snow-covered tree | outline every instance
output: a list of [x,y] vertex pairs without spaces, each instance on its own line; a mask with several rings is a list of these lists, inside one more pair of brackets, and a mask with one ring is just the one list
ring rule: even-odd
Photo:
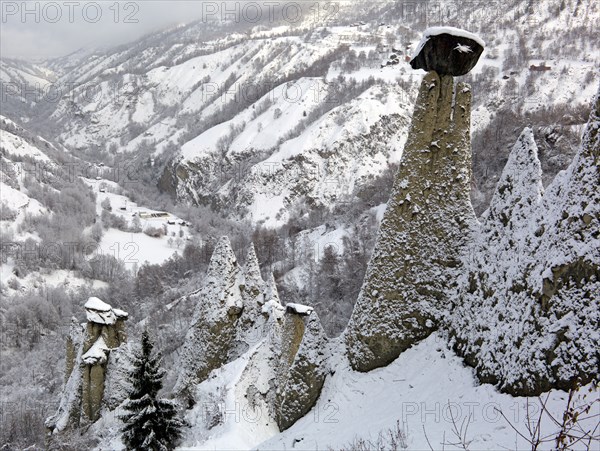
[[156,396],[162,387],[162,379],[165,373],[160,367],[161,357],[160,353],[153,353],[153,344],[146,330],[142,335],[141,349],[133,355],[133,368],[128,375],[133,388],[123,409],[129,412],[120,417],[124,422],[122,439],[128,450],[143,450],[164,451],[174,449],[182,434],[183,422],[178,416],[175,404],[171,401]]

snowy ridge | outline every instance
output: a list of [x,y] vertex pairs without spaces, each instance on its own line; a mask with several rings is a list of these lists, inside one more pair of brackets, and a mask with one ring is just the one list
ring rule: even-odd
[[598,233],[600,205],[598,161],[598,122],[600,102],[596,96],[582,146],[567,171],[558,175],[542,197],[539,164],[530,131],[526,129],[515,146],[497,189],[490,211],[484,216],[480,235],[465,261],[466,270],[460,277],[458,290],[448,315],[448,321],[456,348],[476,370],[482,380],[497,383],[502,389],[515,394],[535,394],[552,386],[569,388],[578,380],[584,383],[597,376],[597,350],[600,345],[599,327],[600,323],[600,243]]
[[191,397],[193,403],[193,384],[204,381],[211,371],[227,363],[230,348],[235,339],[236,331],[235,326],[239,316],[243,310],[243,303],[240,287],[243,283],[243,275],[227,237],[223,237],[219,242],[214,250],[203,287],[195,293],[190,295],[197,303],[192,324],[186,335],[185,341],[180,358],[181,365],[174,391]]

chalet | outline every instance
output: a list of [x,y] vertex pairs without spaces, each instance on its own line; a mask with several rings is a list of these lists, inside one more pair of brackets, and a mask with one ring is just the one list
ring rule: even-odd
[[546,65],[545,63],[542,63],[538,66],[532,64],[529,69],[530,71],[537,72],[541,72],[550,71],[551,69],[551,67]]

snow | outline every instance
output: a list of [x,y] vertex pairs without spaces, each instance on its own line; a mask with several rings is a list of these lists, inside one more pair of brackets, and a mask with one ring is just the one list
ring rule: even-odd
[[280,215],[280,212],[285,211],[286,203],[285,201],[287,196],[284,194],[274,195],[257,193],[254,197],[253,203],[249,207],[249,211],[256,222],[261,224],[266,227],[271,228],[276,228],[287,222],[287,214]]
[[[458,288],[447,315],[457,341],[456,350],[473,357],[479,376],[497,378],[503,388],[518,393],[527,393],[538,387],[540,380],[553,384],[566,384],[578,377],[588,377],[597,373],[595,351],[600,345],[598,302],[600,286],[596,277],[588,275],[579,266],[597,268],[600,258],[596,224],[600,207],[597,166],[592,153],[595,144],[594,131],[600,122],[597,112],[593,110],[583,143],[567,170],[560,172],[544,192],[542,184],[542,174],[532,130],[526,127],[512,150],[488,209],[483,215],[471,249],[463,258],[465,267],[457,279]],[[554,356],[550,366],[546,360],[549,354]]]
[[382,220],[385,212],[387,208],[387,203],[384,203],[372,208],[371,209],[370,211],[374,213],[379,224]]
[[28,142],[24,139],[6,130],[2,130],[0,134],[0,146],[10,155],[21,157],[28,157],[46,164],[54,164],[50,158],[36,147]]
[[273,315],[277,317],[281,317],[281,316],[285,310],[285,308],[280,304],[278,300],[274,300],[272,299],[268,301],[262,306],[261,312],[269,315]]
[[472,49],[470,46],[461,44],[457,44],[457,46],[453,49],[458,51],[461,53],[472,53]]
[[126,318],[128,317],[128,313],[122,310],[115,308],[113,308],[113,311],[117,317],[118,318]]
[[[500,410],[522,434],[526,434],[527,405],[531,412],[539,413],[539,398],[513,397],[499,392],[489,384],[480,385],[471,370],[453,353],[440,335],[434,334],[404,353],[388,366],[366,373],[352,372],[340,346],[335,351],[333,365],[335,373],[327,378],[322,393],[313,409],[289,429],[279,434],[267,410],[250,410],[243,387],[245,378],[255,380],[268,371],[266,359],[259,359],[264,343],[260,343],[238,359],[214,371],[197,389],[197,398],[206,400],[187,413],[186,418],[192,425],[180,449],[193,450],[245,449],[268,450],[296,449],[301,450],[334,449],[349,449],[353,438],[376,439],[379,432],[395,427],[397,420],[406,433],[407,449],[429,449],[428,440],[435,449],[454,449],[448,444],[456,441],[453,431],[453,419],[460,426],[464,420],[469,424],[466,438],[470,442],[470,449],[485,450],[512,449],[528,449],[527,444],[502,417]],[[548,400],[546,406],[551,414],[559,418],[566,404],[567,394],[556,389],[540,397]],[[206,431],[206,409],[216,407],[223,413],[224,423]],[[556,432],[556,426],[548,416],[543,416],[541,425],[544,435]],[[593,419],[584,421],[585,427],[593,423]],[[541,449],[551,449],[552,443],[544,445]],[[582,394],[590,387],[583,387],[578,393]],[[222,401],[213,397],[220,392]],[[263,362],[254,366],[248,362]]]
[[[100,280],[91,280],[76,276],[75,272],[66,270],[52,270],[50,271],[41,273],[37,271],[33,271],[25,276],[18,279],[22,290],[31,290],[43,287],[47,288],[54,287],[61,287],[70,292],[74,292],[82,287],[89,286],[96,290],[100,290],[108,288],[108,283]],[[14,262],[12,258],[8,258],[8,262],[0,264],[0,280],[5,281],[13,276]],[[31,238],[38,241],[39,237],[28,234],[24,234],[19,237],[24,240]]]
[[96,297],[90,297],[84,306],[86,310],[87,321],[99,324],[112,325],[119,319],[128,317],[129,314],[119,309],[114,309],[108,304]]
[[[249,149],[266,150],[275,147],[279,139],[292,129],[303,118],[304,112],[309,113],[323,101],[327,92],[327,84],[317,78],[303,78],[291,83],[286,83],[276,86],[253,105],[237,115],[233,120],[222,123],[206,131],[182,146],[181,154],[184,160],[191,160],[207,152],[215,152],[218,139],[228,134],[232,127],[238,127],[245,123],[245,127],[235,138],[230,147],[232,153],[239,153]],[[269,100],[273,102],[266,111],[254,117],[255,106]],[[281,111],[280,117],[275,117],[275,110]]]
[[[521,432],[525,431],[525,418],[527,401],[539,409],[538,399],[516,398],[498,393],[491,385],[478,383],[473,374],[451,350],[439,335],[434,334],[404,353],[389,366],[366,373],[358,373],[351,370],[342,355],[335,363],[336,373],[327,379],[322,394],[312,411],[286,431],[257,446],[257,450],[302,449],[347,449],[354,438],[376,439],[378,432],[394,427],[398,420],[407,435],[407,449],[429,449],[427,439],[435,449],[445,448],[442,443],[455,441],[452,431],[452,414],[459,425],[471,416],[467,439],[471,440],[470,449],[485,450],[512,449],[527,449],[527,445],[502,418],[496,409],[500,409]],[[548,408],[557,418],[565,404],[566,393],[555,390],[549,393]],[[542,423],[543,431],[549,433],[556,428],[548,417]]]
[[113,308],[108,304],[96,297],[90,297],[84,306],[86,309],[90,309],[95,310],[101,312],[107,312],[109,311]]
[[93,365],[104,364],[107,360],[107,354],[110,350],[106,344],[102,336],[100,336],[94,343],[87,352],[83,354],[81,358],[84,363],[88,365]]
[[[151,237],[143,233],[138,233],[126,232],[112,228],[105,231],[99,246],[95,253],[105,255],[110,255],[122,261],[128,270],[133,270],[145,263],[154,264],[160,264],[167,260],[175,253],[182,254],[183,248],[173,248],[168,243],[168,237],[157,238]],[[157,221],[157,225],[161,226],[163,222]]]
[[[199,385],[196,390],[196,398],[206,400],[186,414],[186,419],[196,426],[189,431],[188,445],[182,448],[192,450],[247,450],[278,433],[276,424],[265,410],[255,410],[250,407],[249,402],[243,395],[243,387],[250,381],[255,383],[266,375],[271,374],[268,364],[268,360],[258,358],[266,347],[266,342],[262,340],[239,358],[212,372],[208,379]],[[223,416],[223,422],[211,429],[207,428],[207,409],[217,409]]]
[[[161,264],[175,254],[182,255],[185,241],[192,236],[188,225],[181,225],[182,219],[169,213],[166,217],[153,218],[148,216],[154,213],[163,213],[139,205],[123,195],[117,194],[120,189],[119,185],[106,179],[96,180],[88,178],[81,179],[96,192],[96,210],[99,217],[103,211],[102,202],[109,200],[112,209],[111,213],[121,217],[129,226],[133,225],[134,216],[140,218],[141,232],[127,232],[113,228],[105,230],[95,255],[110,255],[122,261],[127,269],[135,271],[144,263],[155,264]],[[148,236],[143,231],[151,227],[166,229],[166,234],[158,238]],[[102,187],[107,192],[99,192]],[[110,172],[111,168],[104,168]],[[182,231],[184,236],[179,237]],[[175,223],[169,225],[169,221]]]
[[314,310],[312,307],[295,303],[289,303],[285,305],[286,310],[300,315],[307,316],[311,314]]
[[14,210],[18,210],[19,216],[22,216],[21,213],[28,213],[34,215],[42,214],[45,210],[44,206],[40,204],[37,200],[29,197],[24,193],[11,187],[0,181],[0,193],[2,194],[1,201],[3,204]]

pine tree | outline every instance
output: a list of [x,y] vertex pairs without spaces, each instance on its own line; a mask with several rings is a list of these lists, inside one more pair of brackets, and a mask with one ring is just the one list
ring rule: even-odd
[[129,379],[132,384],[130,395],[124,409],[129,412],[121,416],[124,423],[122,439],[128,450],[140,450],[165,451],[174,449],[182,434],[183,421],[178,418],[175,404],[171,401],[156,397],[162,386],[162,381],[165,371],[160,368],[161,358],[160,352],[153,355],[153,344],[146,330],[142,335],[141,349],[132,357],[133,368],[129,373]]

